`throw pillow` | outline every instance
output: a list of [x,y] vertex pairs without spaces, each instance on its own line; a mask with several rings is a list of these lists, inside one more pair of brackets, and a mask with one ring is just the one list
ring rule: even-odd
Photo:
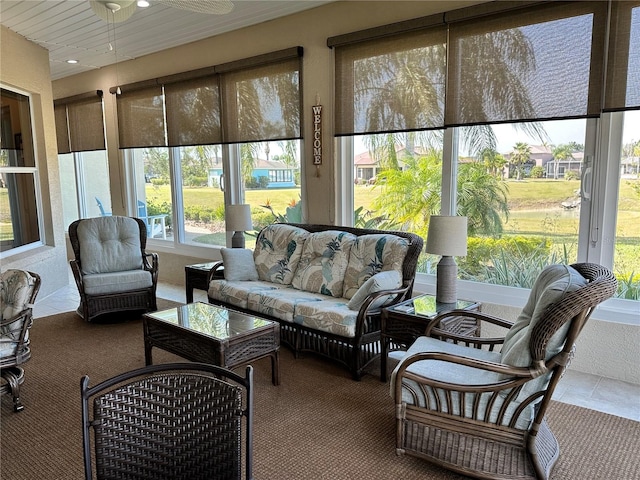
[[[366,299],[370,294],[385,290],[397,289],[402,285],[402,278],[400,273],[394,270],[391,270],[378,273],[372,276],[362,284],[347,304],[348,308],[354,310],[359,310]],[[390,298],[390,296],[382,296],[372,303],[372,307],[377,308]]]
[[233,248],[221,248],[220,252],[224,263],[224,272],[225,280],[230,281],[258,281],[258,274],[254,262],[253,253],[251,249]]

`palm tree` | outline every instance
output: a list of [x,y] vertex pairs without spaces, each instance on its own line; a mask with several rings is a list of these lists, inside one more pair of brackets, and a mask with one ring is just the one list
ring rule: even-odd
[[488,172],[492,175],[498,178],[502,178],[502,170],[506,163],[506,159],[499,153],[494,149],[490,148],[486,148],[481,152],[480,157],[481,163],[486,167]]
[[574,158],[572,145],[568,144],[562,144],[553,148],[552,153],[554,160],[554,179],[558,179],[558,169],[560,161],[565,161],[570,158]]
[[530,161],[531,155],[531,147],[526,143],[522,142],[518,142],[514,147],[514,151],[511,153],[510,162],[516,169],[516,179],[521,181],[522,175],[522,168],[524,164]]
[[[403,171],[393,169],[382,172],[386,179],[380,186],[381,192],[372,203],[376,215],[394,219],[403,228],[426,236],[429,217],[440,212],[441,204],[442,168],[442,153],[432,149],[426,156],[406,159],[408,168]],[[469,217],[469,235],[480,234],[499,235],[503,228],[501,216],[508,218],[507,188],[505,184],[487,171],[483,165],[478,163],[460,164],[457,181],[458,197],[458,213]]]

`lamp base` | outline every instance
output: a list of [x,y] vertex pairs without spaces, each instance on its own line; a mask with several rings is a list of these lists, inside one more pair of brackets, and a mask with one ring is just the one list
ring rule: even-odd
[[244,232],[242,231],[235,231],[233,235],[231,240],[231,244],[232,248],[245,248],[245,239]]
[[453,257],[449,256],[443,256],[437,266],[436,297],[436,301],[439,303],[444,303],[448,304],[457,302],[457,265]]

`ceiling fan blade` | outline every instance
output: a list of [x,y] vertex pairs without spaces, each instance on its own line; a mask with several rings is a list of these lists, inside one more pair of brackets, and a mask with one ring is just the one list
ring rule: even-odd
[[215,14],[220,15],[229,13],[234,9],[234,4],[229,0],[157,0],[161,4],[179,9],[206,14]]
[[94,13],[100,18],[106,22],[111,23],[117,23],[122,22],[130,18],[136,10],[136,4],[135,0],[90,0],[89,3]]

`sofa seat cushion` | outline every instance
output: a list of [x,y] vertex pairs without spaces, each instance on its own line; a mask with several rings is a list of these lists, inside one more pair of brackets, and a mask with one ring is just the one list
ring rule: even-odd
[[344,276],[346,271],[350,252],[356,236],[346,232],[335,230],[328,230],[310,234],[305,241],[301,257],[292,281],[292,286],[297,289],[309,292],[313,292],[340,298],[343,293]]
[[80,248],[81,267],[84,275],[96,274],[134,270],[142,268],[142,253],[140,239],[140,225],[133,219],[128,217],[114,216],[84,219],[78,226],[77,232]]
[[320,301],[310,302],[302,302],[295,305],[294,322],[312,329],[326,332],[349,338],[355,337],[355,329],[357,317],[357,313],[347,307],[347,300],[343,298],[335,298],[324,296]]
[[294,312],[296,305],[300,302],[312,302],[319,301],[327,296],[301,291],[290,287],[273,290],[264,290],[251,292],[248,297],[247,308],[253,311],[271,316],[290,323],[294,321]]
[[83,277],[84,287],[84,292],[89,295],[98,295],[125,292],[149,288],[153,285],[152,274],[148,271],[140,269],[141,270],[134,270],[97,274],[88,274]]
[[[478,385],[498,383],[501,379],[500,374],[457,364],[436,360],[425,360],[414,363],[408,367],[407,371],[433,380],[464,385]],[[496,363],[500,363],[500,353],[471,348],[422,336],[413,343],[394,370],[391,376],[390,391],[393,397],[398,369],[402,364],[402,360],[416,353],[429,352],[448,353]],[[452,411],[448,412],[446,398],[443,390],[429,387],[422,389],[413,380],[403,379],[402,394],[402,401],[410,405],[414,405],[424,408],[430,408],[436,404],[436,396],[440,401],[442,411],[455,415],[460,415],[460,396],[456,391],[452,395]],[[493,404],[489,407],[491,393],[484,393],[481,398],[479,409],[478,418],[484,418],[487,408],[491,408],[490,419],[494,422],[506,397],[499,394]],[[534,405],[528,405],[516,422],[516,428],[527,429],[533,420],[534,414]],[[472,419],[473,401],[471,395],[467,394],[464,416]],[[517,401],[507,407],[504,424],[508,424],[518,405]]]
[[[19,341],[14,341],[8,338],[0,338],[0,358],[5,359],[12,357],[20,352],[17,351]],[[27,342],[27,339],[24,340]]]
[[391,234],[370,234],[357,237],[351,249],[349,260],[345,274],[343,292],[343,297],[350,299],[368,279],[379,272],[384,271],[394,270],[400,273],[401,279],[403,275],[403,262],[409,248],[409,239]]
[[256,241],[256,245],[253,253],[255,266],[260,280],[283,285],[290,285],[299,262],[304,244],[309,232],[301,228],[282,224],[273,224],[262,229]]
[[232,281],[217,279],[210,282],[207,294],[209,298],[242,308],[247,308],[248,302],[249,293],[265,290],[277,290],[284,287],[281,285],[263,281]]

